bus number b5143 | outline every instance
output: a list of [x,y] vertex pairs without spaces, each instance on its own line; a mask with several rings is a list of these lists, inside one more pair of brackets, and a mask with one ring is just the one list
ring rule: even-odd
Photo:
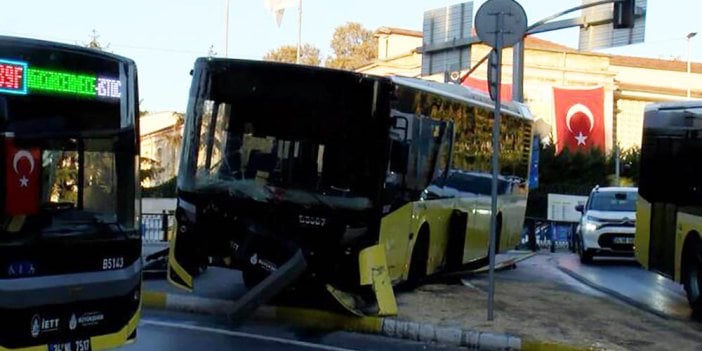
[[102,264],[102,269],[105,270],[120,269],[124,267],[124,258],[122,257],[115,257],[113,258],[104,258]]

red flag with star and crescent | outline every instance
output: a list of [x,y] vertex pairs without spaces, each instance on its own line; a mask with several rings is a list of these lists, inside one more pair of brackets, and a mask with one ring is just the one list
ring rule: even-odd
[[604,104],[604,87],[586,88],[565,88],[553,87],[557,141],[556,146],[556,153],[560,152],[566,147],[572,151],[583,151],[592,147],[597,147],[604,151],[605,147]]
[[16,148],[12,138],[7,138],[5,142],[6,151],[5,155],[6,163],[6,200],[5,213],[9,215],[25,215],[37,213],[39,209],[40,191],[41,156],[39,148]]

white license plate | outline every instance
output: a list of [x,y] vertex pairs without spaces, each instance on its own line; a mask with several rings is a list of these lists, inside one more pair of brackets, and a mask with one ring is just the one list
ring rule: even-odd
[[612,239],[615,244],[633,244],[634,242],[634,238],[630,237],[616,237]]
[[76,340],[68,342],[57,343],[53,343],[48,345],[48,351],[91,351],[91,346],[90,339],[85,339],[81,340]]

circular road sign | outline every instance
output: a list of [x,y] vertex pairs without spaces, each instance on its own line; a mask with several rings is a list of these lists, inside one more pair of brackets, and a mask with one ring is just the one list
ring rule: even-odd
[[[499,49],[512,46],[518,42],[524,37],[527,27],[527,16],[522,6],[514,0],[488,0],[478,10],[475,17],[475,29],[480,40],[494,48]],[[497,39],[501,34],[501,40]]]

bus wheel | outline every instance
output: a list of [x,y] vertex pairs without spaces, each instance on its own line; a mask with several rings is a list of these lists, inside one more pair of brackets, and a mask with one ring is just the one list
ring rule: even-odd
[[407,281],[403,284],[404,290],[413,290],[423,283],[426,277],[429,243],[429,232],[428,227],[423,226],[420,230],[413,249],[411,257]]
[[693,310],[696,315],[702,314],[702,242],[697,238],[693,238],[686,242],[683,253],[683,257],[682,278],[688,301]]

